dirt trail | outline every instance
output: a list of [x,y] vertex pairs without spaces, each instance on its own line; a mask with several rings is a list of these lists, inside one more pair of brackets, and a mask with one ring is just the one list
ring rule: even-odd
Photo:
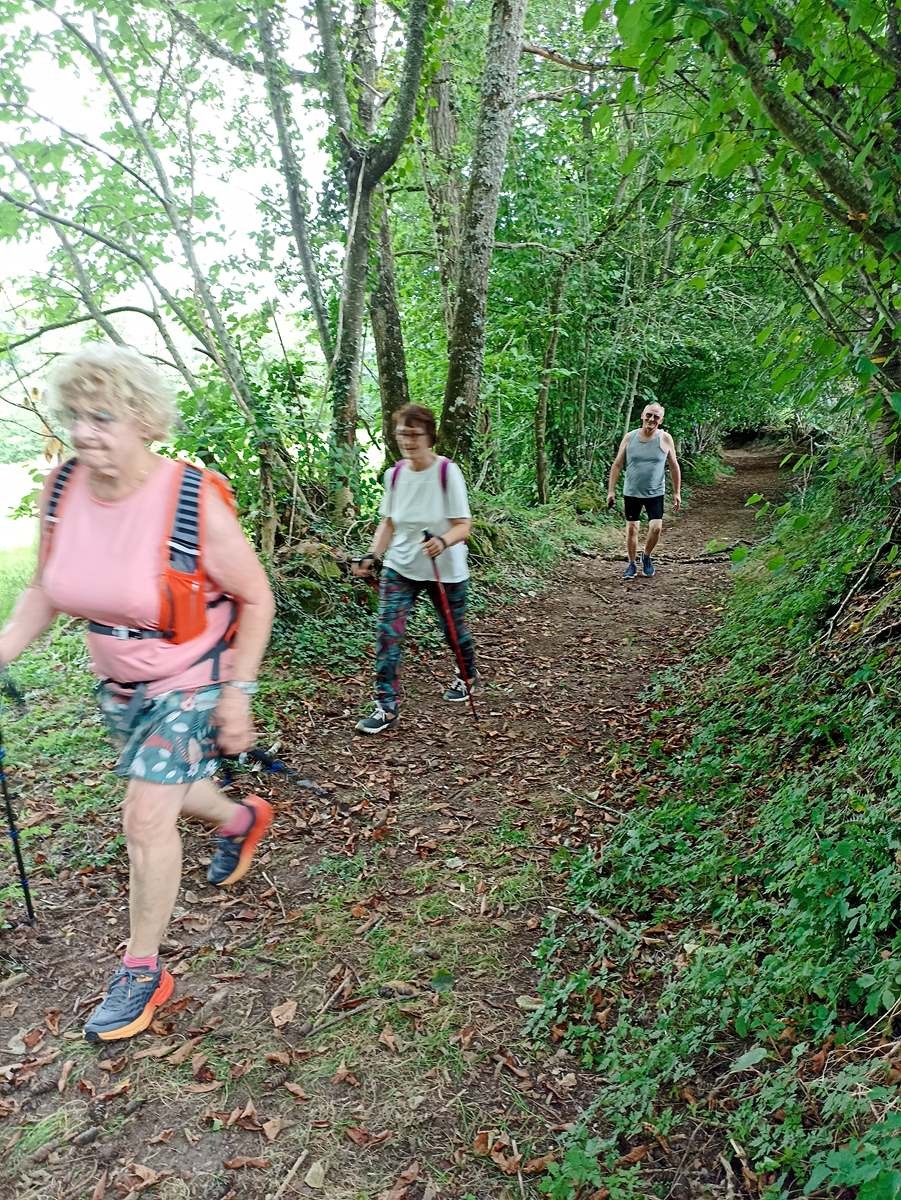
[[[237,894],[211,894],[204,882],[206,841],[187,837],[185,882],[165,954],[178,976],[177,997],[149,1036],[98,1052],[79,1041],[81,1022],[125,929],[121,855],[107,868],[69,874],[39,889],[40,928],[6,933],[0,952],[0,1022],[0,1196],[31,1200],[97,1200],[143,1194],[167,1200],[320,1196],[335,1200],[502,1200],[539,1194],[529,1163],[551,1149],[556,1135],[598,1086],[567,1054],[530,1046],[524,1032],[536,981],[528,963],[548,904],[566,905],[554,863],[559,848],[602,843],[614,814],[584,798],[619,760],[623,738],[640,736],[648,707],[639,697],[653,671],[680,658],[715,623],[729,563],[699,561],[712,537],[725,544],[755,539],[754,513],[743,504],[750,493],[778,494],[777,458],[734,452],[735,475],[694,493],[689,511],[666,527],[655,578],[623,582],[615,548],[565,563],[545,593],[483,619],[475,626],[481,667],[490,685],[476,726],[464,706],[443,706],[436,691],[451,672],[444,656],[407,662],[403,726],[384,738],[354,738],[351,721],[370,684],[364,672],[334,688],[328,702],[285,697],[285,722],[300,714],[286,752],[330,788],[327,802],[285,781],[268,786],[279,808],[271,849]],[[97,836],[114,836],[115,812]]]

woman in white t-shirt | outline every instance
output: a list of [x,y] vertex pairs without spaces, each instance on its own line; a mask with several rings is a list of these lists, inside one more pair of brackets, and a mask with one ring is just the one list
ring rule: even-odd
[[[368,553],[352,568],[358,577],[369,574],[377,560],[385,556],[381,574],[376,656],[376,703],[373,713],[355,725],[360,733],[377,734],[392,726],[398,718],[398,678],[401,653],[408,617],[419,594],[427,590],[439,617],[446,641],[452,645],[440,602],[434,562],[444,586],[466,672],[466,680],[458,674],[442,698],[449,702],[465,702],[480,683],[475,664],[473,640],[464,619],[469,577],[466,542],[471,530],[471,516],[464,479],[458,465],[433,453],[436,431],[433,413],[421,405],[406,405],[395,414],[395,433],[405,458],[386,471],[378,525]],[[433,535],[425,542],[424,530]]]

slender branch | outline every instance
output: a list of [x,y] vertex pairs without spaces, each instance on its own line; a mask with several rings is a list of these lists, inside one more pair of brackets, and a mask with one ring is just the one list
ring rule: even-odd
[[[210,55],[227,63],[246,73],[250,73],[265,77],[266,71],[265,64],[249,55],[239,53],[232,50],[207,33],[191,18],[184,11],[184,6],[180,7],[166,0],[165,8],[176,25],[191,36],[194,41]],[[319,75],[314,72],[301,71],[282,65],[288,82],[308,86],[315,86],[321,83]]]
[[323,297],[318,267],[310,240],[304,194],[304,182],[295,151],[290,112],[282,81],[282,69],[276,58],[271,13],[262,5],[258,17],[258,31],[265,69],[265,86],[278,139],[283,175],[287,192],[291,224],[309,298],[316,322],[320,343],[326,363],[332,358],[333,348],[326,305]]
[[54,225],[74,230],[107,247],[134,264],[144,276],[150,280],[166,303],[190,332],[202,343],[206,342],[205,334],[190,318],[183,307],[158,279],[155,273],[141,257],[138,253],[126,245],[77,221],[64,217],[38,205],[25,201],[0,187],[0,198],[6,201],[22,211],[27,211]]
[[[75,248],[62,228],[54,225],[54,230],[71,264],[76,276],[79,293],[92,318],[114,343],[122,345],[124,340],[95,302],[90,278]],[[9,148],[4,148],[7,156],[26,179],[37,202],[46,207],[47,203],[34,176],[30,170]]]
[[411,0],[405,39],[404,67],[396,105],[390,124],[384,135],[377,141],[371,153],[370,182],[376,182],[395,162],[411,128],[419,87],[425,50],[425,37],[428,20],[428,0]]
[[828,6],[842,21],[850,33],[862,40],[883,65],[897,76],[901,76],[901,59],[897,58],[889,49],[883,46],[864,29],[858,24],[852,29],[848,12],[834,0],[825,0]]
[[586,61],[572,59],[551,48],[528,44],[522,44],[522,54],[530,54],[571,70],[583,73],[594,74],[612,71],[631,73],[635,73],[637,68],[612,64],[608,62]]
[[126,162],[102,146],[91,141],[86,137],[67,128],[51,118],[26,105],[0,105],[0,109],[16,108],[52,125],[67,138],[80,143],[96,153],[103,156],[130,176],[162,206],[164,203],[163,198],[153,185],[137,171]]
[[[90,321],[95,319],[94,314],[84,314],[70,319],[50,323],[27,335],[5,344],[0,347],[5,352],[10,352],[38,339],[50,332]],[[153,321],[154,317],[153,312],[137,306],[123,305],[102,310],[103,317],[126,312],[136,313],[147,317]]]
[[329,0],[315,0],[315,9],[322,47],[326,85],[337,127],[348,142],[352,142],[352,120],[344,76],[343,64],[339,50],[335,28]]

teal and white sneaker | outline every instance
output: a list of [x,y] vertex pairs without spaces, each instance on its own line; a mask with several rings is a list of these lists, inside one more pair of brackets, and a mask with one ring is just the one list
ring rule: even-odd
[[84,1038],[91,1042],[119,1040],[132,1037],[146,1029],[151,1023],[158,1008],[167,1002],[174,989],[174,977],[161,965],[154,971],[144,968],[131,969],[122,965],[115,974],[102,1001],[94,1010],[84,1028]]
[[630,561],[623,573],[623,578],[628,580],[636,578],[638,573],[638,568],[636,562]]
[[651,577],[655,575],[656,570],[653,564],[651,556],[646,553],[642,553],[642,572],[645,577]]
[[398,718],[396,711],[385,710],[380,704],[376,702],[372,714],[358,721],[355,727],[357,732],[370,735],[379,734],[396,725]]
[[443,692],[443,700],[450,703],[458,703],[465,702],[471,694],[475,696],[481,694],[484,690],[484,684],[477,671],[467,685],[457,671],[453,683]]

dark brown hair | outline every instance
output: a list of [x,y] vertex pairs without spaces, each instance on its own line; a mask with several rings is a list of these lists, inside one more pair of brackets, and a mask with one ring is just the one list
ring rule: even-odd
[[406,425],[421,428],[428,436],[430,445],[434,445],[437,437],[437,430],[435,417],[431,410],[424,406],[416,404],[408,404],[397,410],[394,416],[395,429],[400,425]]

